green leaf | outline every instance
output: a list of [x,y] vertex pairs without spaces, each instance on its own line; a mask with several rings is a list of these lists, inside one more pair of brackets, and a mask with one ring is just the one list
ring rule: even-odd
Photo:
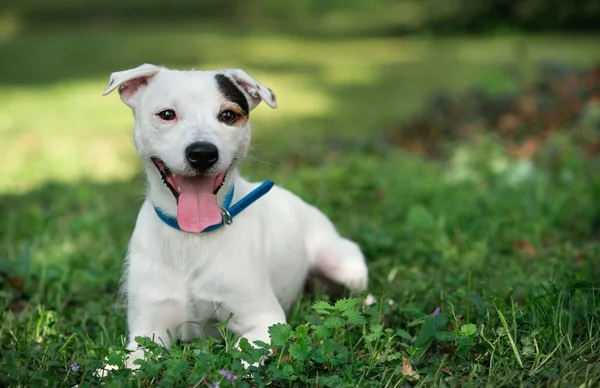
[[135,340],[140,347],[143,347],[148,349],[152,349],[157,347],[157,344],[149,338],[148,337],[138,336],[139,337],[135,337]]
[[283,374],[291,380],[295,380],[296,378],[294,369],[291,364],[286,364],[282,369]]
[[327,359],[325,356],[324,352],[321,348],[317,348],[312,354],[312,360],[317,363],[320,364],[324,364]]
[[317,339],[322,339],[329,338],[331,335],[331,328],[327,326],[323,325],[319,325],[317,326],[313,326],[314,333]]
[[321,349],[330,356],[335,352],[338,350],[339,346],[337,343],[330,339],[325,339],[322,344]]
[[287,324],[279,323],[269,327],[268,329],[272,346],[283,346],[287,344],[291,338],[293,333],[291,327]]
[[110,354],[107,358],[107,365],[118,366],[122,367],[123,366],[124,366],[122,354],[115,352]]
[[304,361],[308,360],[312,351],[308,338],[304,337],[305,338],[299,338],[297,342],[290,345],[289,353],[292,358],[299,361]]
[[367,323],[365,319],[361,314],[361,313],[354,309],[350,309],[342,312],[342,314],[346,319],[349,324],[356,325],[363,325]]
[[250,344],[247,338],[243,337],[239,340],[238,345],[241,351],[245,353],[249,353],[253,348]]
[[341,317],[335,316],[330,316],[325,320],[324,325],[324,326],[335,329],[341,328],[345,326],[345,322]]
[[396,332],[400,337],[406,340],[411,341],[412,341],[413,337],[407,331],[400,329],[399,328]]
[[259,340],[255,340],[257,341],[253,341],[254,345],[258,347],[258,348],[265,349],[270,349],[270,345],[269,344]]
[[435,338],[440,341],[452,341],[456,339],[456,336],[454,332],[450,331],[440,331],[435,333]]
[[448,320],[446,315],[442,314],[438,315],[430,316],[425,322],[421,328],[414,343],[414,346],[421,349],[419,353],[419,357],[416,356],[412,359],[418,359],[423,353],[427,348],[434,337],[435,333],[439,331],[446,326]]
[[316,301],[312,306],[312,307],[318,314],[323,315],[329,315],[333,309],[333,305],[332,307],[328,302],[324,301]]
[[165,373],[167,375],[173,377],[179,378],[183,372],[187,371],[187,370],[189,366],[187,362],[179,359],[169,359],[167,360],[166,361],[167,369]]
[[348,310],[355,309],[356,305],[357,305],[358,301],[357,299],[349,299],[347,298],[343,299],[337,300],[334,306],[336,310],[343,312]]
[[477,327],[475,324],[469,323],[471,324],[466,324],[462,325],[460,331],[462,336],[467,336],[472,337],[470,336],[475,336],[477,332]]
[[322,386],[328,387],[335,388],[344,386],[344,382],[342,378],[339,376],[334,376],[336,375],[332,376],[324,376],[320,378],[320,383],[324,385]]
[[296,334],[295,336],[296,338],[300,338],[308,336],[308,325],[299,325],[296,327],[295,334]]
[[383,334],[383,326],[380,324],[376,325],[371,326],[370,333],[365,336],[365,339],[369,342],[374,342],[381,338]]

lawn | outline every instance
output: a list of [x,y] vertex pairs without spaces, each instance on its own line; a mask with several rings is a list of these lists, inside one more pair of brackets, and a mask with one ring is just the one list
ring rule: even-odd
[[[242,171],[252,179],[272,179],[318,206],[334,220],[341,233],[359,242],[368,258],[372,290],[381,303],[367,310],[350,301],[336,302],[323,295],[304,295],[289,315],[290,327],[274,327],[272,340],[277,356],[245,378],[240,361],[258,358],[260,351],[235,352],[231,333],[224,333],[226,340],[201,340],[178,345],[171,351],[152,347],[152,356],[137,375],[122,369],[105,380],[107,386],[259,386],[401,387],[410,386],[548,386],[585,387],[600,386],[600,269],[598,240],[600,180],[598,160],[584,156],[568,135],[556,135],[531,159],[509,159],[502,144],[488,136],[449,147],[449,157],[442,161],[405,153],[381,140],[388,129],[417,112],[429,96],[439,90],[458,92],[474,84],[497,93],[514,90],[535,77],[536,64],[549,59],[586,66],[600,61],[596,36],[505,36],[499,37],[319,39],[285,35],[218,33],[189,26],[166,26],[158,28],[95,28],[4,36],[0,42],[0,154],[3,160],[0,187],[0,386],[100,386],[92,373],[106,356],[118,364],[123,353],[125,317],[118,293],[122,262],[141,200],[143,185],[131,138],[132,115],[116,96],[100,97],[110,73],[147,62],[185,68],[242,67],[277,92],[280,108],[274,112],[262,105],[254,112],[254,148]],[[231,371],[238,378],[231,382],[221,370]]]

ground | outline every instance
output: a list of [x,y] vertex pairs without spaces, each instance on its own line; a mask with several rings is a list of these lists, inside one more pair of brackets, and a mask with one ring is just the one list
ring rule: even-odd
[[458,92],[473,84],[498,93],[519,87],[505,70],[517,66],[532,81],[538,61],[554,59],[585,66],[600,61],[596,36],[510,36],[475,38],[425,38],[313,39],[290,36],[219,34],[184,26],[158,28],[102,29],[27,34],[0,40],[0,152],[3,166],[0,183],[0,304],[4,313],[0,325],[0,386],[100,386],[92,373],[107,355],[112,363],[121,362],[126,317],[117,297],[122,261],[142,196],[143,185],[131,138],[132,115],[116,96],[100,97],[110,72],[147,62],[185,68],[241,67],[276,91],[280,107],[276,112],[260,105],[254,116],[255,145],[242,170],[250,179],[272,179],[319,207],[332,218],[342,234],[356,240],[366,253],[371,274],[371,290],[381,303],[365,310],[350,299],[326,305],[326,295],[304,295],[289,316],[290,327],[273,327],[273,361],[245,377],[240,361],[261,355],[231,350],[232,334],[220,341],[203,340],[179,345],[170,352],[159,348],[136,376],[120,370],[104,382],[109,386],[307,386],[548,386],[592,387],[600,384],[600,308],[598,238],[600,180],[597,160],[583,155],[568,135],[555,135],[532,159],[509,159],[502,144],[487,135],[449,148],[447,160],[434,160],[404,152],[381,140],[386,131],[418,110],[430,94],[440,90]]

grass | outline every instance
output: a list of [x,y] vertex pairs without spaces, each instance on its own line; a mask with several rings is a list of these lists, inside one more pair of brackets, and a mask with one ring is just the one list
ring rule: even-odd
[[[147,61],[182,67],[240,66],[277,91],[281,110],[258,109],[255,116],[256,144],[243,172],[254,179],[271,178],[318,206],[332,218],[342,233],[360,243],[369,261],[372,289],[382,303],[366,311],[349,301],[333,302],[325,295],[304,295],[289,314],[290,325],[272,328],[276,358],[244,379],[240,359],[255,360],[262,351],[234,352],[232,334],[224,332],[225,340],[198,340],[167,351],[144,341],[153,355],[137,375],[118,370],[105,383],[110,386],[210,386],[215,380],[224,386],[471,386],[556,386],[591,387],[600,384],[600,274],[598,236],[600,180],[598,160],[584,157],[568,137],[556,136],[531,160],[507,159],[501,144],[486,138],[451,148],[451,160],[441,163],[406,154],[376,140],[389,126],[413,113],[436,89],[459,91],[474,83],[501,93],[519,86],[503,69],[516,64],[530,80],[537,61],[559,60],[586,65],[598,61],[597,37],[550,37],[451,38],[435,41],[422,38],[315,41],[289,36],[218,34],[182,28],[68,31],[10,37],[0,44],[3,69],[0,73],[0,151],[4,162],[0,182],[0,295],[0,386],[100,386],[91,373],[107,355],[117,365],[123,355],[124,311],[116,302],[122,262],[139,205],[143,185],[130,139],[131,115],[116,97],[100,98],[108,73]],[[527,46],[527,57],[514,56],[515,43]],[[219,370],[229,370],[239,378],[230,382]]]

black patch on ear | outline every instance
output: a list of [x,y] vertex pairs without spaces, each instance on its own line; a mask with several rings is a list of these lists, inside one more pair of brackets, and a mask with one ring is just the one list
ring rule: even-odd
[[247,100],[245,96],[239,88],[226,76],[221,74],[216,74],[215,78],[220,91],[225,97],[228,100],[234,103],[238,104],[245,114],[248,115],[249,111],[249,105]]

